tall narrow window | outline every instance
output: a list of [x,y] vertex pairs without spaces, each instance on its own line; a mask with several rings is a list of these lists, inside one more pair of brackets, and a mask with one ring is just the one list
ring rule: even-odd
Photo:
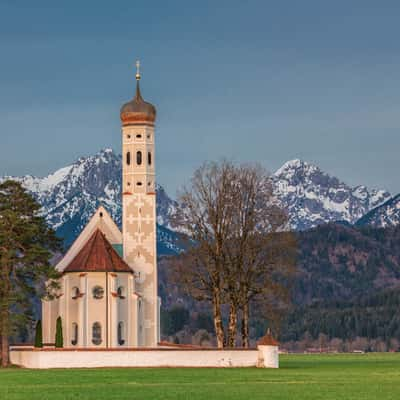
[[118,338],[118,344],[120,345],[124,345],[125,341],[124,328],[124,324],[122,321],[118,323],[118,330],[117,334]]
[[131,161],[131,156],[130,152],[127,152],[126,155],[126,164],[129,165],[130,165]]
[[137,165],[141,165],[142,163],[142,153],[141,151],[137,151],[136,155],[136,159]]
[[78,342],[78,324],[76,323],[72,323],[72,329],[71,344],[75,346]]
[[100,345],[102,342],[102,338],[101,325],[99,322],[95,322],[92,326],[92,343],[96,345]]
[[78,287],[73,287],[72,290],[71,294],[72,299],[76,300],[77,299],[80,297],[80,291]]
[[151,152],[148,152],[148,165],[151,165],[152,161],[152,156]]
[[125,297],[125,288],[123,286],[119,286],[117,290],[117,294],[119,298],[124,299]]

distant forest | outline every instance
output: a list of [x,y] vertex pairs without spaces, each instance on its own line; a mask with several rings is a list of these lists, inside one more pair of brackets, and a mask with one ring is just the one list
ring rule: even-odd
[[[295,351],[314,350],[350,351],[399,350],[400,336],[400,227],[383,229],[371,228],[358,228],[342,224],[327,224],[308,231],[298,233],[299,252],[296,277],[293,283],[291,308],[280,315],[280,328],[274,330],[284,348]],[[206,344],[213,342],[213,325],[207,305],[195,303],[181,292],[168,274],[168,260],[160,260],[160,292],[163,304],[162,317],[162,333],[164,338],[182,343]],[[251,321],[251,333],[253,345],[269,326],[274,326],[267,316],[259,315],[257,310],[252,310]]]

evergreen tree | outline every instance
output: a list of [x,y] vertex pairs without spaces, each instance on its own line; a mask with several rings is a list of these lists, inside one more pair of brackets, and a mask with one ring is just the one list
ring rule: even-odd
[[43,346],[42,327],[42,323],[39,319],[36,325],[35,338],[35,342],[34,344],[35,348],[42,348]]
[[62,324],[62,320],[60,316],[57,318],[56,325],[56,330],[55,343],[55,347],[58,348],[63,348],[63,337]]
[[2,366],[6,367],[9,363],[9,339],[12,333],[27,326],[32,318],[32,299],[36,296],[42,297],[47,296],[51,297],[53,290],[58,287],[57,279],[59,275],[55,269],[50,264],[51,252],[59,249],[59,242],[54,233],[47,225],[43,217],[39,215],[40,206],[25,190],[18,182],[9,180],[0,184],[0,318],[1,358]]

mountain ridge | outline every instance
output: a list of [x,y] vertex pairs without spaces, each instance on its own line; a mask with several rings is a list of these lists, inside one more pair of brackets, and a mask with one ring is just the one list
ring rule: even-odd
[[[90,156],[80,157],[74,162],[42,178],[29,175],[18,177],[4,177],[0,180],[11,179],[19,181],[38,201],[42,206],[42,214],[59,235],[64,238],[67,246],[75,239],[100,204],[106,208],[118,225],[121,225],[121,156],[108,147]],[[364,185],[350,186],[312,164],[295,158],[283,164],[271,177],[277,201],[288,211],[290,228],[297,231],[306,230],[322,224],[338,221],[354,224],[369,212],[381,206],[394,197],[388,192],[383,190],[369,189]],[[158,245],[162,252],[177,251],[179,239],[175,235],[181,228],[173,224],[173,217],[180,206],[176,200],[172,199],[161,185],[156,185],[157,209]]]
[[400,194],[392,197],[382,204],[376,207],[371,210],[357,221],[355,225],[358,226],[362,226],[371,225],[382,228],[399,225],[400,221]]

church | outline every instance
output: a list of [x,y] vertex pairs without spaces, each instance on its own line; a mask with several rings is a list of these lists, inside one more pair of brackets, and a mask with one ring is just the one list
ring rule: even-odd
[[61,274],[60,289],[54,299],[42,300],[43,342],[53,344],[56,332],[56,321],[60,317],[62,322],[63,342],[65,348],[101,348],[156,347],[160,339],[160,301],[157,294],[156,212],[155,173],[155,130],[156,108],[142,98],[139,81],[141,77],[137,62],[136,91],[134,98],[122,106],[120,113],[122,134],[122,233],[103,206],[99,208],[56,267]]
[[[157,291],[156,212],[155,173],[155,132],[156,110],[154,106],[143,99],[140,89],[139,63],[137,63],[135,98],[122,106],[120,113],[122,132],[122,232],[104,207],[100,206],[72,245],[55,267],[60,273],[59,286],[56,295],[42,300],[42,329],[44,348],[20,345],[11,346],[10,359],[13,364],[34,369],[61,368],[130,367],[248,367],[279,368],[278,344],[269,338],[259,343],[257,348],[251,349],[208,348],[164,342],[160,342],[160,301]],[[61,320],[63,349],[54,346],[56,333]]]

